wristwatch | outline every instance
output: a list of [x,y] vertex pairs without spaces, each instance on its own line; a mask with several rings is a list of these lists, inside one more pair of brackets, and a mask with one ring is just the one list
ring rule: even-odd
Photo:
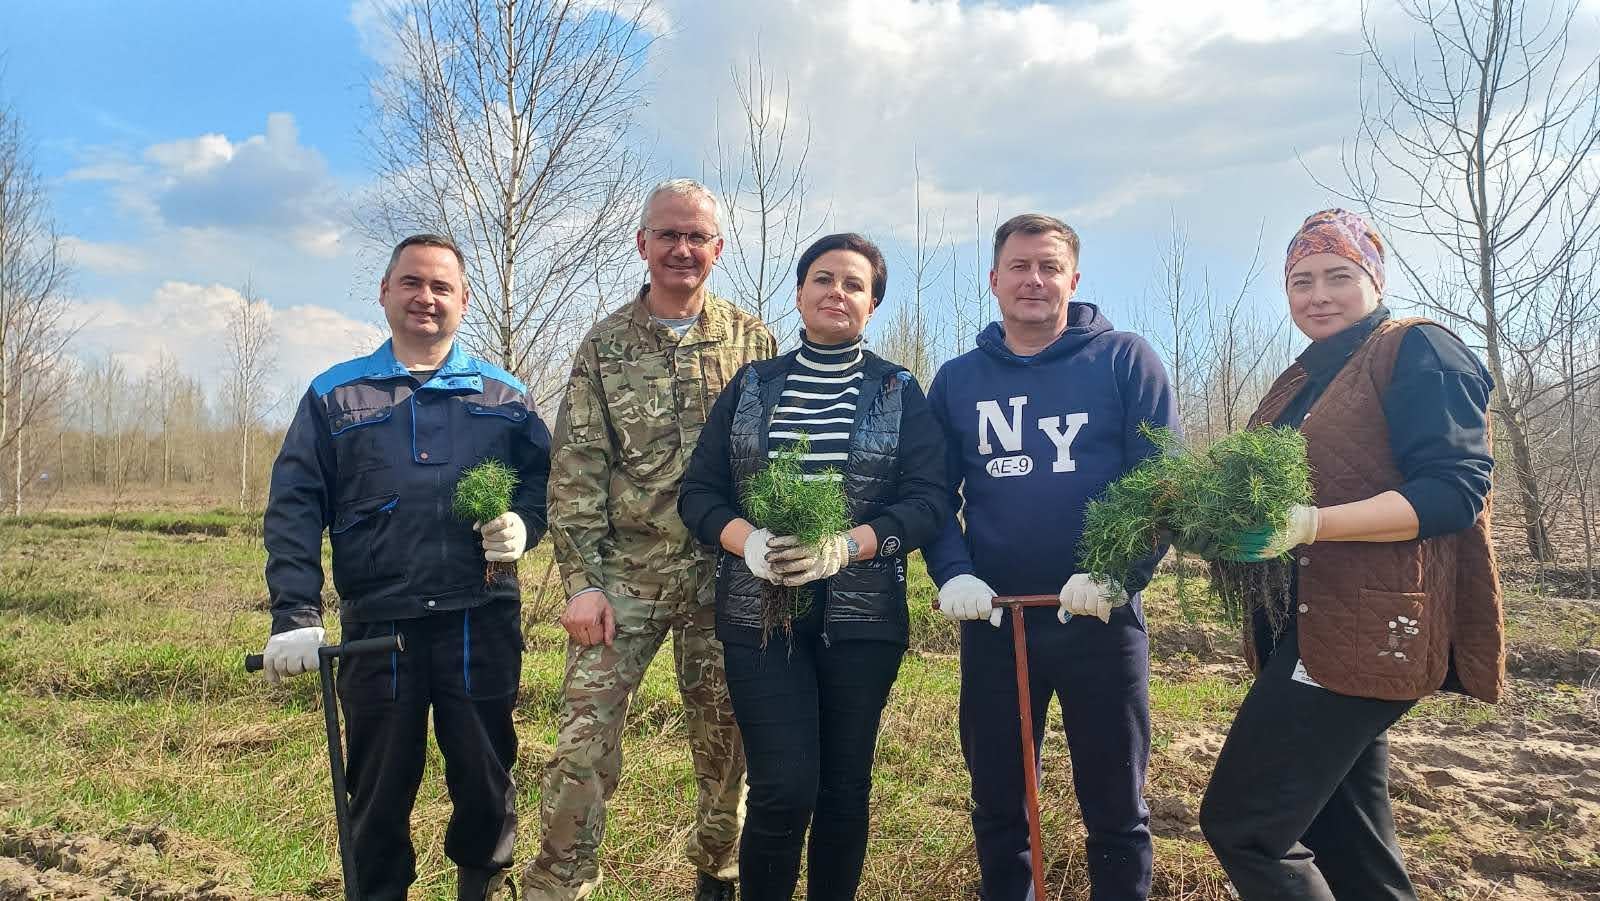
[[858,542],[852,537],[846,534],[847,560],[852,561],[856,560],[860,553],[861,548]]

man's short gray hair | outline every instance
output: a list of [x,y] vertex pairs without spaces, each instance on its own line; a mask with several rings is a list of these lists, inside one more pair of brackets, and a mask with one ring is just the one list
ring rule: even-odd
[[676,178],[663,181],[654,186],[647,196],[641,209],[639,228],[643,230],[649,227],[648,220],[651,205],[658,196],[666,194],[703,199],[710,204],[713,217],[720,227],[720,206],[714,193],[702,183],[689,178]]

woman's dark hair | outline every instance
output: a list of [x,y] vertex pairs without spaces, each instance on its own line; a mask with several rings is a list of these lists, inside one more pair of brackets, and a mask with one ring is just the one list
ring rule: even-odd
[[857,233],[841,233],[824,236],[809,246],[799,258],[796,271],[797,287],[803,286],[811,266],[821,255],[834,250],[848,250],[859,254],[867,260],[872,270],[871,292],[874,300],[874,308],[882,302],[886,293],[887,273],[885,260],[879,248],[865,237]]

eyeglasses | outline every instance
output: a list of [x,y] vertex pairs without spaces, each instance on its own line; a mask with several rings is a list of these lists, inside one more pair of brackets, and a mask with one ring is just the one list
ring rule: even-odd
[[682,232],[672,229],[659,229],[649,228],[645,230],[657,239],[672,246],[676,245],[680,239],[685,240],[690,247],[698,249],[706,247],[710,242],[718,238],[718,235],[698,232]]

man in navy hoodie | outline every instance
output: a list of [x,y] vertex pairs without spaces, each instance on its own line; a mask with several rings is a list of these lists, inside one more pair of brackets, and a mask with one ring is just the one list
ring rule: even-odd
[[1138,431],[1140,423],[1176,428],[1176,410],[1164,367],[1147,341],[1114,328],[1093,304],[1070,302],[1078,282],[1078,235],[1053,217],[1025,213],[997,229],[990,283],[1004,321],[992,324],[978,337],[977,348],[943,365],[931,386],[928,399],[946,434],[951,489],[964,504],[965,531],[955,518],[924,553],[945,615],[962,622],[960,736],[972,783],[972,816],[985,900],[1032,899],[1013,651],[992,598],[998,595],[1056,594],[1062,606],[1026,610],[1036,759],[1051,695],[1059,697],[1086,836],[1093,901],[1145,899],[1150,889],[1152,856],[1143,786],[1149,749],[1148,647],[1139,595],[1165,548],[1157,549],[1127,580],[1132,597],[1126,600],[1076,570],[1086,503],[1156,450]]

